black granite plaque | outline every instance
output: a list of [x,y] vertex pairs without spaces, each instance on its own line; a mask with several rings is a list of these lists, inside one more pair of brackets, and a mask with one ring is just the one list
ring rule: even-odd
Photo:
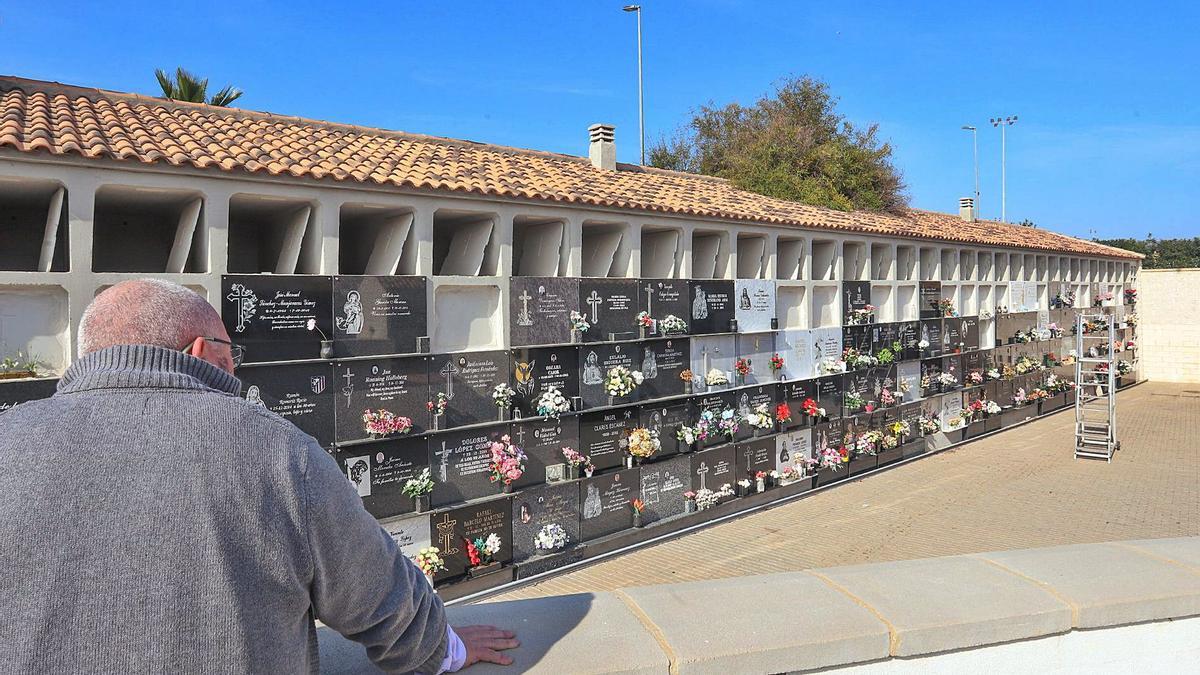
[[694,280],[690,282],[691,308],[691,323],[690,327],[692,334],[715,333],[730,332],[730,321],[735,319],[734,286],[732,281],[720,280]]
[[562,454],[562,447],[579,448],[579,420],[577,415],[572,414],[563,416],[557,420],[550,418],[540,418],[512,421],[510,434],[512,439],[527,455],[526,470],[524,474],[515,484],[518,488],[529,485],[534,485],[546,482],[546,470],[548,466],[563,464],[565,460]]
[[[737,396],[736,400],[738,413],[744,418],[760,406],[765,406],[768,414],[773,418],[778,395],[778,387],[775,383],[746,387],[736,390]],[[747,424],[743,424],[744,431],[752,433],[753,429]]]
[[958,318],[948,318],[943,321],[943,354],[961,354],[965,345],[964,336],[962,330],[962,321]]
[[897,405],[897,367],[893,365],[873,367],[868,371],[870,390],[868,401],[872,410]]
[[640,468],[636,467],[585,479],[579,482],[582,521],[581,526],[581,535],[584,540],[596,539],[632,527],[632,500],[640,497]]
[[897,360],[912,360],[920,358],[921,351],[918,346],[920,335],[921,322],[913,321],[897,323],[897,339],[901,344],[902,349],[901,353],[897,355]]
[[923,281],[919,283],[918,295],[919,307],[920,309],[919,318],[924,319],[938,318],[942,316],[942,312],[939,307],[939,303],[941,299],[942,291],[941,282],[935,281]]
[[650,430],[658,431],[662,448],[658,456],[669,456],[682,450],[676,437],[676,433],[682,425],[691,425],[698,416],[698,412],[691,400],[684,399],[666,403],[641,405],[639,409],[640,425]]
[[958,383],[950,387],[943,387],[943,392],[953,391],[961,388],[964,384],[964,373],[962,367],[962,357],[958,355],[943,358],[941,368],[943,373],[951,374]]
[[[509,310],[511,345],[518,346],[566,343],[570,341],[570,311],[589,312],[579,300],[579,279],[551,277],[512,277],[510,281]],[[593,328],[586,335],[592,334]],[[589,322],[592,315],[588,314]]]
[[[837,449],[842,446],[843,420],[836,420],[830,422],[816,425],[813,429],[813,448],[814,456],[819,462],[823,451],[827,449]],[[846,472],[844,463],[838,472]]]
[[942,360],[939,358],[927,359],[921,361],[921,398],[927,398],[937,395],[941,390],[938,378],[942,371]]
[[599,278],[584,278],[579,281],[579,295],[580,311],[586,314],[591,327],[582,337],[587,342],[596,342],[636,338],[638,334],[636,319],[639,309],[637,281]]
[[787,403],[791,413],[792,422],[780,424],[782,429],[793,429],[808,425],[808,418],[803,411],[803,402],[810,398],[816,401],[816,388],[817,380],[813,379],[782,382],[778,387],[777,400]]
[[960,326],[959,331],[962,337],[963,347],[963,351],[974,351],[981,348],[980,340],[979,321],[978,317],[974,316],[962,317],[955,320],[960,322]]
[[[604,383],[610,369],[621,365],[631,371],[641,369],[642,349],[640,343],[620,343],[618,344],[595,344],[583,346],[579,352],[579,393],[586,408],[597,407],[609,405],[609,398],[604,388]],[[617,405],[634,402],[640,399],[643,387],[639,386],[629,395],[614,400],[612,404]]]
[[580,541],[580,516],[579,487],[575,482],[552,485],[545,485],[522,491],[513,498],[512,515],[513,553],[515,560],[520,561],[536,555],[550,553],[555,551],[537,549],[535,543],[538,533],[547,526],[558,525],[566,532],[568,540],[565,548],[570,548]]
[[920,349],[920,358],[928,358],[942,354],[943,340],[942,319],[921,320],[919,329],[918,342],[918,346],[922,344],[927,344],[928,346]]
[[636,346],[641,352],[641,369],[644,376],[644,381],[641,387],[642,399],[650,399],[684,394],[685,382],[678,377],[682,371],[691,368],[691,359],[688,338],[669,338],[660,340],[645,341]]
[[579,452],[590,457],[597,470],[602,470],[621,466],[624,459],[622,444],[629,431],[637,426],[639,419],[637,407],[627,407],[595,412],[585,412],[579,416]]
[[841,416],[843,401],[842,375],[831,375],[816,379],[816,386],[818,407],[826,410],[826,417],[833,419]]
[[872,354],[871,330],[871,326],[865,325],[856,325],[842,327],[842,340],[844,349],[852,348],[863,354]]
[[506,351],[486,351],[434,355],[431,359],[429,373],[431,398],[438,393],[445,393],[449,398],[448,408],[440,427],[447,428],[499,420],[499,411],[491,397],[496,384],[509,381],[510,356]]
[[711,412],[714,417],[713,427],[710,431],[710,437],[702,444],[707,447],[730,442],[732,440],[717,431],[715,425],[725,411],[730,410],[737,414],[738,394],[733,390],[725,390],[692,397],[694,402],[698,416],[706,411]]
[[736,450],[734,445],[725,445],[720,447],[710,449],[695,453],[690,455],[691,463],[690,474],[692,491],[707,489],[717,491],[727,484],[733,487],[738,480]]
[[[843,401],[842,412],[843,416],[850,416],[864,411],[867,404],[871,402],[872,390],[872,380],[869,369],[846,374],[842,378]],[[856,404],[855,397],[858,399]]]
[[442,432],[428,436],[430,463],[435,484],[431,504],[438,506],[480,498],[500,493],[503,485],[490,482],[491,444],[510,432],[508,423],[474,429]]
[[335,357],[416,353],[420,351],[418,338],[428,336],[426,276],[334,276],[333,281],[334,325],[334,353]]
[[[245,360],[252,363],[300,359],[319,358],[322,335],[333,340],[332,282],[329,276],[299,275],[223,275],[221,283],[221,311],[224,323],[232,341],[246,348]],[[308,330],[309,320],[314,321],[314,330]]]
[[643,520],[647,524],[682,514],[685,506],[683,493],[691,489],[691,459],[687,456],[681,456],[641,466],[640,483],[640,497],[645,505]]
[[920,403],[911,403],[901,406],[899,410],[900,419],[908,423],[910,432],[908,438],[914,438],[919,437],[920,433],[919,421],[922,414],[922,408]]
[[769,472],[776,469],[776,440],[774,436],[770,436],[747,440],[736,445],[737,474],[739,479],[750,479],[753,483],[755,475],[758,471]]
[[882,323],[869,326],[869,331],[871,342],[871,354],[878,354],[880,350],[885,348],[893,352],[894,358],[898,360],[901,355],[894,352],[895,343],[899,342],[901,324],[897,323]]
[[978,372],[982,374],[984,362],[984,353],[979,351],[967,352],[963,357],[963,367],[964,373]]
[[0,413],[10,409],[19,404],[28,401],[48,398],[54,394],[59,380],[55,378],[43,378],[39,379],[0,380]]
[[512,561],[512,502],[510,498],[498,498],[430,515],[430,523],[433,545],[439,548],[447,569],[435,575],[435,580],[450,579],[464,574],[470,566],[467,551],[467,541],[486,540],[488,536],[494,534],[500,539],[501,545],[494,558],[498,562],[506,563]]
[[330,384],[336,391],[335,419],[337,441],[342,442],[368,438],[362,418],[365,411],[386,410],[396,415],[410,418],[414,424],[410,434],[418,434],[425,431],[429,419],[427,405],[430,395],[428,380],[428,356],[410,356],[336,362],[333,368],[336,381]]
[[843,324],[850,324],[853,310],[860,310],[871,304],[871,286],[869,281],[843,281],[842,286],[842,294],[844,318]]
[[646,311],[656,321],[654,328],[647,331],[647,336],[658,336],[663,334],[659,328],[657,322],[670,315],[683,320],[691,330],[689,311],[690,305],[689,285],[687,281],[675,279],[644,279],[639,282],[639,311]]
[[377,518],[385,518],[412,512],[414,508],[413,500],[401,492],[405,483],[420,474],[429,464],[425,437],[401,438],[343,448],[334,455],[340,467],[357,490],[367,511]]
[[526,417],[537,415],[537,401],[541,394],[554,386],[569,400],[579,395],[579,349],[571,346],[555,347],[531,348],[513,350],[510,359],[511,370],[509,381],[516,393],[514,397],[514,414]]
[[263,406],[291,422],[306,433],[312,436],[324,447],[330,447],[335,439],[336,384],[332,364],[325,362],[251,366],[238,369],[237,375],[243,382],[242,396],[249,402]]

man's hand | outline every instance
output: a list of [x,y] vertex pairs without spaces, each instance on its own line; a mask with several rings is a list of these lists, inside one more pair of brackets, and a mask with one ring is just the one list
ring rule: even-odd
[[454,630],[466,648],[467,655],[464,667],[480,662],[488,662],[503,665],[508,665],[512,664],[512,658],[499,652],[503,650],[511,649],[519,646],[514,633],[491,626],[467,626],[463,627],[455,627]]

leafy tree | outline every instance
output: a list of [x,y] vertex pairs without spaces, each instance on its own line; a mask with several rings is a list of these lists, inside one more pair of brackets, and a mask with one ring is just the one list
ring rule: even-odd
[[199,103],[207,103],[214,106],[226,107],[243,95],[244,91],[228,85],[206,100],[208,82],[207,78],[201,79],[179,66],[174,77],[160,69],[156,69],[155,74],[165,97],[169,99]]
[[1017,225],[1025,227],[1033,228],[1037,227],[1036,223],[1028,219],[1024,219],[1017,224]]
[[892,147],[878,139],[878,124],[857,127],[836,111],[837,100],[824,82],[807,76],[782,80],[775,90],[748,107],[733,102],[720,107],[710,103],[695,110],[691,120],[670,138],[663,138],[651,147],[648,160],[651,166],[727,178],[740,188],[769,196],[839,209],[900,210],[908,204],[901,173],[891,163]]
[[1145,239],[1120,238],[1116,239],[1095,240],[1099,243],[1140,253],[1146,256],[1142,266],[1147,269],[1190,268],[1200,267],[1200,237],[1188,239],[1170,239],[1158,240],[1149,233]]

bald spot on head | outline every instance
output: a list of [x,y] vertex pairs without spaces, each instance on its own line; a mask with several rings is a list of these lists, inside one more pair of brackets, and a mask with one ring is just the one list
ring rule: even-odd
[[228,340],[228,336],[217,311],[202,297],[193,291],[175,283],[156,279],[144,279],[118,283],[98,295],[84,313],[79,328],[79,356],[117,345],[149,345],[173,349],[183,349],[198,337],[214,337]]

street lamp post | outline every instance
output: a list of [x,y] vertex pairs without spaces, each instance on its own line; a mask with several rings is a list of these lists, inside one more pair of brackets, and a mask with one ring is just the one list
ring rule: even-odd
[[969,125],[964,125],[960,128],[971,132],[973,136],[974,177],[975,183],[975,212],[980,213],[980,199],[979,176],[978,146],[977,139],[977,127]]
[[1001,128],[1002,140],[1002,222],[1007,222],[1006,217],[1006,128],[1016,123],[1018,119],[1016,115],[1004,118],[997,117],[989,120],[994,126]]
[[628,5],[623,7],[623,11],[636,13],[637,17],[637,40],[638,62],[638,94],[639,116],[640,151],[640,164],[645,165],[645,137],[643,91],[642,43],[641,16],[641,5]]

